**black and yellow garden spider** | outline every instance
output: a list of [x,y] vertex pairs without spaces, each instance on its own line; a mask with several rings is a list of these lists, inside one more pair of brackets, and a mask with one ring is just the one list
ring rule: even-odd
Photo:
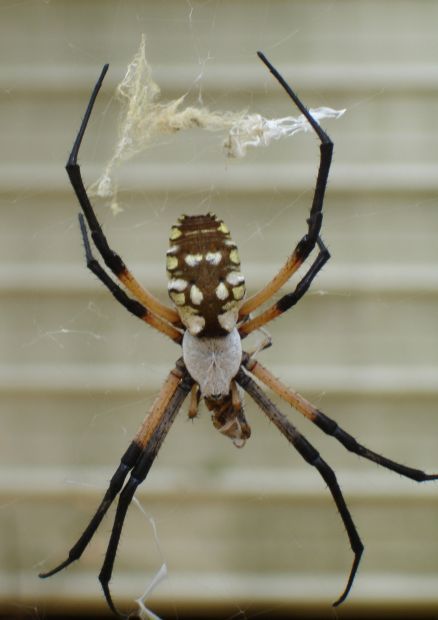
[[[119,495],[113,528],[99,577],[109,608],[118,613],[111,596],[109,585],[125,516],[137,488],[145,479],[182,404],[190,392],[189,417],[196,417],[201,397],[211,412],[214,426],[241,447],[251,434],[242,406],[242,389],[248,393],[260,408],[306,461],[317,469],[329,488],[347,532],[354,558],[346,586],[334,605],[338,605],[345,600],[352,586],[364,548],[333,471],[314,448],[267,396],[252,376],[259,380],[327,434],[332,436],[348,450],[418,482],[438,479],[438,474],[431,475],[395,462],[366,448],[299,394],[285,386],[255,359],[255,354],[242,351],[242,340],[291,308],[303,297],[315,277],[329,258],[329,254],[320,236],[324,196],[332,157],[333,143],[290,87],[260,51],[259,56],[307,120],[320,142],[320,163],[306,232],[276,276],[254,295],[245,300],[245,279],[241,271],[238,251],[225,224],[213,214],[181,216],[170,231],[170,247],[167,253],[168,291],[174,307],[162,304],[135,279],[119,255],[111,249],[87,195],[77,160],[80,147],[94,104],[108,68],[106,64],[95,86],[66,167],[70,180],[82,209],[79,219],[88,267],[127,310],[170,338],[182,348],[182,356],[169,374],[145,419],[124,455],[95,514],[65,560],[53,569],[40,575],[45,578],[53,575],[80,558],[114,499]],[[293,290],[254,316],[255,312],[289,281],[315,249],[316,256]],[[107,268],[123,286],[118,285],[92,254],[88,231]]]

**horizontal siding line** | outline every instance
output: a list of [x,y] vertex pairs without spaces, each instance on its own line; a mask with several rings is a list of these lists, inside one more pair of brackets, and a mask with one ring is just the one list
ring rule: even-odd
[[[256,574],[245,571],[235,572],[181,572],[171,569],[166,579],[153,590],[146,600],[147,607],[155,613],[169,613],[169,617],[175,617],[176,612],[204,610],[205,614],[198,617],[208,617],[209,609],[214,609],[214,618],[219,611],[224,611],[223,617],[238,617],[244,609],[252,610],[256,605],[272,605],[274,610],[289,611],[291,617],[302,617],[299,610],[319,610],[321,618],[337,617],[329,608],[345,583],[346,575],[331,571],[312,573],[310,563],[307,567],[308,575],[289,572]],[[426,617],[435,617],[438,600],[438,574],[409,574],[389,572],[365,572],[365,567],[357,578],[347,603],[349,610],[363,612],[359,617],[383,617],[388,609],[395,609],[399,615],[395,616],[390,611],[387,617],[418,618],[418,614],[427,610],[434,614]],[[19,599],[21,607],[27,603],[32,610],[41,603],[48,612],[51,608],[63,613],[70,603],[79,611],[87,602],[108,613],[95,572],[83,567],[58,576],[57,580],[46,580],[42,583],[35,575],[42,567],[38,566],[31,570],[0,572],[0,599],[11,604],[14,610]],[[119,608],[135,609],[135,601],[151,583],[153,575],[139,570],[128,570],[118,567],[116,581],[117,595],[115,599]],[[161,567],[158,559],[157,570]],[[251,611],[246,615],[251,618]]]
[[[324,90],[344,92],[366,91],[378,88],[384,89],[383,94],[396,91],[409,92],[435,93],[438,80],[437,64],[429,63],[396,64],[392,63],[366,64],[361,65],[344,63],[316,64],[295,64],[278,61],[278,68],[288,81],[300,90]],[[0,88],[12,94],[38,93],[68,95],[80,92],[88,92],[98,76],[101,66],[97,62],[90,66],[54,66],[2,65],[0,73]],[[238,93],[247,96],[247,91],[263,94],[267,91],[281,95],[280,89],[254,54],[246,63],[210,64],[204,68],[200,83],[204,91]],[[164,99],[187,92],[199,78],[199,65],[194,58],[193,63],[168,66],[153,64],[153,79],[157,81],[164,94]],[[112,92],[125,74],[127,65],[110,64],[110,72],[104,84],[104,91]]]
[[[196,501],[248,500],[264,498],[271,500],[297,502],[305,500],[332,501],[330,493],[316,471],[308,468],[265,468],[247,470],[240,468],[232,468],[209,475],[200,475],[190,470],[181,474],[181,469],[165,469],[161,467],[154,472],[154,476],[139,488],[135,495],[141,500],[161,500]],[[106,490],[113,466],[97,467],[87,465],[87,467],[67,467],[62,471],[57,467],[55,473],[53,468],[23,466],[3,469],[0,475],[0,499],[2,503],[10,502],[19,497],[21,501],[88,501],[96,503]],[[344,493],[352,501],[381,502],[397,500],[418,505],[438,501],[438,483],[428,483],[420,486],[403,478],[382,472],[381,468],[372,471],[336,469],[336,475]]]
[[[240,162],[222,164],[194,163],[190,164],[168,163],[131,163],[124,169],[119,182],[120,189],[129,188],[130,192],[157,192],[164,191],[179,192],[184,191],[217,190],[240,193],[272,192],[273,188],[279,191],[301,192],[312,189],[318,164],[278,163],[248,163]],[[372,163],[364,162],[356,164],[337,163],[333,168],[330,176],[329,189],[331,194],[348,192],[369,194],[374,192],[393,193],[407,192],[422,193],[438,193],[438,178],[436,164],[427,162],[417,163]],[[16,162],[2,165],[0,169],[0,189],[1,193],[18,192],[22,195],[23,191],[62,193],[71,196],[72,192],[62,164],[25,164]],[[86,179],[96,179],[103,170],[103,165],[83,164]]]
[[[94,393],[128,393],[145,394],[156,391],[164,380],[171,368],[173,360],[169,360],[169,365],[145,365],[97,363],[93,364],[0,364],[0,393],[11,393],[23,396],[27,394],[43,394],[80,395]],[[271,371],[278,377],[284,377],[286,382],[303,393],[321,392],[343,395],[374,394],[384,396],[438,396],[438,366],[375,366],[279,365],[269,366]],[[176,359],[178,350],[174,353]]]
[[[332,261],[315,282],[309,294],[346,295],[379,294],[438,295],[438,270],[434,264],[421,263],[397,264],[380,263],[372,264],[336,264]],[[102,295],[108,292],[88,271],[83,263],[73,264],[20,264],[0,265],[0,295],[22,294],[55,295]],[[165,293],[167,284],[163,249],[163,260],[159,262],[148,261],[148,265],[129,263],[137,278],[156,294]],[[279,271],[281,265],[272,263],[253,263],[244,269],[246,280],[252,292],[261,287]]]

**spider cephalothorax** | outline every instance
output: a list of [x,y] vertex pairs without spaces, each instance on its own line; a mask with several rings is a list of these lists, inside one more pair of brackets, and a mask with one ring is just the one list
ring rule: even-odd
[[[334,472],[315,449],[268,397],[252,376],[256,378],[327,434],[332,436],[350,451],[418,482],[438,479],[438,474],[430,474],[395,462],[366,448],[303,397],[280,382],[250,353],[242,351],[242,339],[290,309],[304,296],[312,281],[329,258],[329,254],[320,236],[324,196],[332,157],[333,143],[290,87],[260,51],[260,57],[303,115],[320,141],[320,164],[306,231],[276,276],[254,295],[245,300],[245,281],[240,269],[239,255],[224,223],[214,215],[182,216],[170,231],[170,247],[167,253],[168,290],[175,307],[164,305],[135,279],[119,255],[110,248],[86,192],[77,160],[80,145],[97,96],[108,67],[104,67],[93,92],[66,167],[82,210],[79,218],[88,267],[128,311],[182,346],[182,356],[170,372],[144,421],[125,453],[95,514],[63,562],[40,577],[49,577],[80,558],[114,499],[119,495],[114,524],[99,577],[107,601],[113,612],[118,613],[111,597],[109,585],[125,516],[138,485],[145,479],[172,423],[186,397],[190,393],[189,417],[196,417],[201,396],[211,412],[214,426],[241,448],[251,433],[243,412],[241,390],[245,390],[302,457],[319,472],[327,485],[346,529],[354,557],[346,587],[334,605],[345,600],[353,583],[363,550],[363,545],[338,483]],[[269,305],[271,299],[290,279],[316,248],[318,252],[294,288]],[[107,267],[120,284],[115,281],[93,256],[87,230]],[[266,302],[269,307],[252,316]]]

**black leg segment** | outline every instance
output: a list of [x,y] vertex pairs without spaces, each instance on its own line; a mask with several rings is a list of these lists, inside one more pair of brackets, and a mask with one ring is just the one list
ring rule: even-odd
[[115,606],[110,593],[109,584],[111,578],[120,537],[127,511],[137,488],[145,479],[170,428],[180,408],[191,389],[193,381],[186,371],[177,389],[172,397],[160,422],[133,469],[125,486],[120,494],[110,538],[102,567],[99,576],[103,591],[108,604],[114,613],[122,616]]
[[139,302],[129,297],[121,287],[115,283],[99,263],[97,259],[93,256],[83,215],[80,213],[78,216],[86,257],[86,262],[87,266],[109,290],[120,304],[126,308],[133,315],[141,319],[145,319],[148,314],[148,310]]
[[410,479],[419,482],[438,480],[438,474],[428,474],[421,470],[398,463],[367,448],[358,442],[355,438],[340,427],[335,421],[319,410],[316,409],[312,421],[326,434],[332,436],[342,444],[349,451]]
[[235,379],[253,399],[256,403],[304,459],[308,463],[316,468],[326,483],[331,493],[347,532],[354,557],[347,584],[343,592],[333,605],[337,606],[345,600],[352,586],[360,561],[364,547],[345,501],[334,472],[315,449],[278,409],[255,382],[241,369]]
[[136,443],[132,442],[122,457],[118,468],[111,479],[109,486],[95,514],[78,540],[69,551],[67,559],[49,571],[40,574],[39,577],[46,578],[51,576],[62,570],[81,557],[113,501],[120,491],[127,475],[137,462],[141,454],[142,450]]
[[121,257],[110,248],[101,226],[95,214],[87,194],[83,181],[79,164],[77,162],[79,151],[96,99],[109,66],[107,63],[103,68],[101,73],[95,85],[91,96],[82,122],[66,165],[66,170],[91,232],[92,239],[105,262],[108,268],[117,276],[125,272],[126,267]]
[[317,242],[319,252],[316,258],[308,270],[292,292],[284,295],[276,302],[275,307],[280,313],[285,312],[295,305],[307,292],[312,282],[327,261],[329,260],[330,256],[329,252],[319,236],[318,235]]
[[329,137],[319,124],[312,116],[306,107],[284,79],[262,52],[258,51],[258,56],[277,80],[309,123],[317,135],[320,141],[320,162],[310,215],[308,219],[308,232],[300,241],[295,251],[298,258],[303,262],[314,248],[321,230],[322,218],[322,211],[324,199],[333,151],[333,143]]

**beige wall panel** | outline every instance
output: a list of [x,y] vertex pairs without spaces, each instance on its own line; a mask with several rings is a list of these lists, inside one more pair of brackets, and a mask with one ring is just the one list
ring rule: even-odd
[[[105,521],[80,563],[45,583],[36,574],[61,560],[87,522],[121,456],[178,353],[175,346],[126,313],[86,269],[77,221],[78,206],[63,169],[93,84],[104,62],[111,64],[80,155],[85,181],[97,179],[117,140],[118,105],[112,95],[145,32],[149,60],[165,101],[187,93],[186,102],[221,110],[247,110],[274,117],[297,113],[254,54],[262,48],[310,107],[348,108],[342,119],[324,123],[336,144],[322,233],[333,256],[301,303],[269,328],[275,345],[260,357],[286,383],[299,390],[366,445],[398,461],[430,471],[437,470],[438,342],[438,207],[437,143],[438,75],[437,2],[392,0],[160,2],[102,1],[0,3],[0,292],[2,316],[0,323],[0,506],[0,612],[20,614],[24,604],[38,613],[105,609],[97,579],[113,516]],[[325,485],[250,402],[246,404],[254,436],[240,452],[213,429],[206,411],[193,424],[187,421],[184,407],[138,497],[145,514],[131,506],[114,575],[114,594],[117,604],[129,610],[165,560],[169,578],[153,592],[147,606],[172,617],[198,608],[207,617],[257,613],[266,609],[333,617],[330,605],[342,589],[352,559],[344,529]],[[262,286],[277,270],[304,231],[318,164],[318,143],[307,133],[251,153],[242,161],[226,162],[220,147],[224,136],[193,131],[162,139],[120,171],[120,196],[125,211],[115,218],[99,201],[95,203],[111,244],[152,291],[166,301],[165,255],[169,228],[181,213],[214,211],[227,222],[238,245],[250,292]],[[335,469],[366,547],[363,565],[341,617],[360,611],[435,612],[438,604],[438,486],[420,486],[360,460],[291,411],[292,419]],[[158,529],[157,547],[151,519]]]

